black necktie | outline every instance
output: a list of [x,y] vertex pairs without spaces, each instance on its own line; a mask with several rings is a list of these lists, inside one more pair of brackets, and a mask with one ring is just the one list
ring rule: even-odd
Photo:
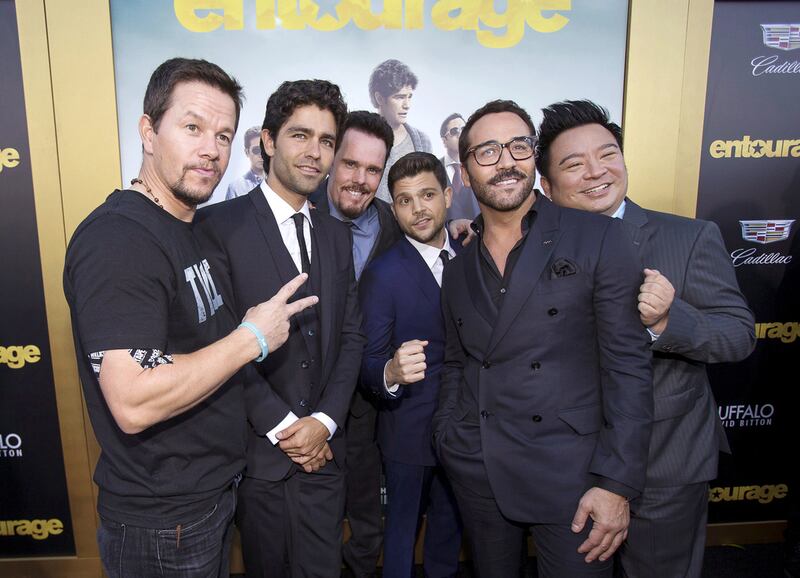
[[295,223],[296,233],[300,250],[302,272],[305,273],[310,274],[310,262],[303,229],[305,218],[303,214],[298,212],[293,215],[292,217]]
[[450,260],[450,255],[448,251],[444,249],[440,251],[440,258],[443,264],[443,271],[446,270]]

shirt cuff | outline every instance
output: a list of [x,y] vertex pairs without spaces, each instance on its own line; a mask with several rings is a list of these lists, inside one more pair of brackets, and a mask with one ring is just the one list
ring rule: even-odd
[[386,369],[391,361],[391,359],[384,365],[383,380],[383,384],[386,391],[389,395],[393,397],[397,397],[397,393],[401,384],[396,383],[390,386],[387,382],[386,377]]
[[651,340],[651,342],[655,342],[660,336],[662,334],[658,334],[652,331],[650,328],[646,328],[647,331],[650,336]]
[[276,439],[276,434],[289,426],[299,419],[294,413],[290,411],[282,421],[278,425],[264,435],[266,436],[273,445],[276,445],[280,440]]
[[337,424],[326,414],[323,412],[315,412],[311,414],[311,416],[321,422],[328,430],[330,434],[327,439],[329,441],[333,437],[336,432],[338,428]]
[[625,498],[629,501],[636,498],[640,495],[639,491],[631,487],[611,479],[600,476],[597,476],[597,481],[596,486],[603,489],[621,496]]

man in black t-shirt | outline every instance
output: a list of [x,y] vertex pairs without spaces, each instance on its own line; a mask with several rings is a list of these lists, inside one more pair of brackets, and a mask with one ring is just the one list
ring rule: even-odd
[[240,326],[232,304],[194,236],[192,221],[197,205],[208,199],[226,170],[241,105],[241,86],[218,66],[201,60],[171,59],[154,71],[147,88],[139,130],[143,147],[143,164],[130,190],[116,191],[78,227],[68,248],[64,276],[64,290],[71,309],[78,365],[89,414],[102,451],[94,478],[100,489],[98,497],[100,555],[108,576],[228,576],[227,552],[234,506],[233,483],[244,467],[246,426],[240,369],[281,346],[288,337],[289,317],[318,301],[315,296],[286,303],[305,280],[302,274],[287,284],[270,300],[248,309]]

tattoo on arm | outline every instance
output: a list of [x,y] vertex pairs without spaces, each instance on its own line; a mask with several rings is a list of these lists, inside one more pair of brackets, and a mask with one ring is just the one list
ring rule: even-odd
[[[165,354],[159,349],[127,349],[129,354],[143,369],[152,369],[160,365],[169,364],[173,364],[173,359],[171,355]],[[89,354],[88,358],[95,375],[99,377],[100,370],[105,351],[100,351]]]

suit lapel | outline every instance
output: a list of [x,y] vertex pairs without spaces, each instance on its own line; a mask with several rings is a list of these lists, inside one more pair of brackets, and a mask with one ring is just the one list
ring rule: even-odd
[[388,204],[384,204],[376,198],[372,201],[377,212],[379,225],[379,233],[371,249],[365,264],[365,268],[371,262],[373,258],[382,253],[395,243],[396,231],[398,226]]
[[[333,324],[333,285],[335,272],[333,268],[334,259],[333,250],[333,240],[330,236],[330,232],[318,214],[311,212],[313,226],[312,231],[313,238],[312,273],[319,273],[319,278],[314,280],[319,290],[319,302],[316,309],[320,317],[320,333],[322,358],[327,361],[336,359],[337,355],[326,355],[331,336],[331,331]],[[323,366],[323,377],[327,374],[329,368]],[[313,261],[317,260],[316,267]]]
[[625,212],[622,219],[626,226],[625,228],[631,236],[633,242],[636,247],[639,257],[642,258],[645,253],[645,248],[652,234],[652,230],[648,226],[648,218],[644,210],[638,205],[629,199],[626,198]]
[[274,267],[278,274],[283,285],[292,279],[297,273],[296,267],[282,239],[276,219],[269,206],[260,187],[248,193],[258,215],[257,223],[266,241],[267,248],[272,260]]
[[404,238],[400,241],[401,245],[402,264],[411,278],[417,283],[422,293],[429,302],[436,308],[440,307],[440,288],[427,264],[417,250]]
[[496,315],[495,308],[482,274],[482,270],[480,248],[478,244],[481,240],[475,239],[473,243],[467,249],[462,258],[471,262],[464,262],[464,272],[466,279],[466,287],[471,288],[468,292],[472,301],[474,308],[490,327]]
[[541,197],[535,207],[537,211],[536,219],[525,240],[511,275],[508,288],[493,331],[487,351],[487,355],[491,353],[517,318],[522,307],[528,300],[533,289],[537,283],[557,244],[560,236],[559,226],[560,214],[557,208],[547,199]]

